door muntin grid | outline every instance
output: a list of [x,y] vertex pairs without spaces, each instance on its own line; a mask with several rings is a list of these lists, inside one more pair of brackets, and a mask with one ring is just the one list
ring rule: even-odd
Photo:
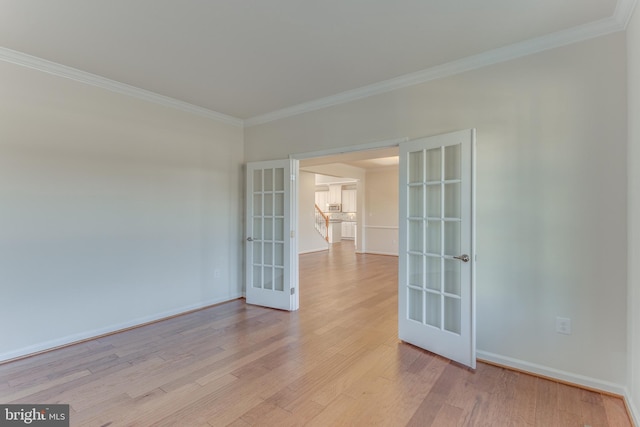
[[461,242],[461,168],[461,144],[408,152],[407,185],[407,239],[406,258],[408,274],[406,288],[407,296],[407,319],[447,332],[460,335],[462,326],[461,288],[460,279],[460,262],[452,257],[460,254]]
[[257,169],[253,171],[252,190],[253,215],[251,236],[253,240],[251,253],[252,275],[252,286],[263,290],[284,292],[285,247],[285,168],[275,168]]

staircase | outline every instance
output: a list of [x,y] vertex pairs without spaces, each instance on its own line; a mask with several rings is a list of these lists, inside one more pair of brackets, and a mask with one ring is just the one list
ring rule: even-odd
[[328,243],[329,239],[328,233],[329,229],[329,219],[316,204],[315,207],[315,228]]

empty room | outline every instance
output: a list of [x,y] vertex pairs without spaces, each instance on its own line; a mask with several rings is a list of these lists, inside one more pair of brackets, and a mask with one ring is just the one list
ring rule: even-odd
[[492,0],[487,2],[397,1],[70,1],[0,0],[0,423],[85,426],[154,425],[385,425],[444,426],[453,425],[640,426],[640,229],[634,220],[640,217],[640,12],[635,0],[552,1]]

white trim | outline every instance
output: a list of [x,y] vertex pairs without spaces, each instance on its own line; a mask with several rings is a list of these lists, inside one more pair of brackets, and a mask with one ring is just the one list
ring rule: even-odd
[[363,225],[364,228],[377,229],[399,229],[399,226],[386,226],[368,225]]
[[628,389],[625,388],[625,392],[624,397],[629,413],[635,426],[640,426],[640,412],[634,404],[632,397]]
[[0,46],[0,60],[29,68],[97,87],[136,98],[153,103],[223,122],[234,126],[243,127],[244,120],[220,113],[182,101],[123,83],[112,80],[90,73],[6,48]]
[[477,350],[477,357],[479,361],[483,360],[524,371],[574,384],[615,394],[621,396],[629,396],[626,388],[623,384],[618,384],[568,372],[545,366],[480,350]]
[[366,250],[362,252],[358,252],[356,253],[367,254],[378,255],[393,256],[397,257],[400,255],[397,253],[388,252],[380,251],[374,251]]
[[616,6],[613,17],[623,29],[626,29],[629,22],[632,16],[638,0],[618,0]]
[[341,93],[256,116],[244,120],[245,128],[325,108],[354,101],[372,96],[454,75],[551,49],[624,30],[633,10],[633,6],[637,0],[619,0],[615,16],[578,26],[565,30],[531,39],[496,49],[491,50],[430,68]]
[[331,156],[355,152],[364,151],[394,147],[399,146],[400,143],[408,141],[409,137],[404,137],[400,138],[379,141],[356,145],[338,147],[311,152],[289,154],[289,158],[293,159],[302,160],[320,157]]
[[299,251],[298,254],[305,254],[321,252],[330,250],[329,249],[328,247],[323,247],[325,248],[308,249],[310,250]]
[[167,318],[207,307],[213,305],[234,300],[243,296],[240,294],[227,297],[204,301],[203,303],[194,304],[139,318],[106,327],[86,331],[22,348],[4,353],[0,353],[0,362],[22,357],[63,346],[72,344],[128,329],[134,327],[141,326],[148,323],[162,320]]
[[474,368],[477,357],[477,268],[477,179],[477,150],[476,128],[471,129],[471,177],[470,181],[471,185],[471,249],[470,253],[471,259],[471,316],[472,320],[471,329],[471,348],[474,353],[472,357],[474,361]]

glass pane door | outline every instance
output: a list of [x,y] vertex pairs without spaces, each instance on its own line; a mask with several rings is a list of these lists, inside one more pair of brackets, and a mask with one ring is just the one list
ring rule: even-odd
[[297,310],[297,296],[294,291],[297,285],[296,266],[297,257],[292,249],[291,237],[293,230],[291,226],[292,209],[291,172],[291,161],[287,160],[250,163],[247,166],[247,219],[246,224],[247,240],[245,256],[246,261],[246,294],[248,303],[289,310]]
[[253,254],[252,258],[253,276],[252,286],[256,288],[279,291],[284,291],[284,242],[285,238],[284,231],[284,167],[279,168],[257,169],[253,170],[253,230],[251,234],[253,241]]
[[462,131],[401,144],[400,177],[401,205],[400,210],[399,305],[399,333],[401,339],[469,365],[475,362],[475,356],[470,357],[474,335],[472,312],[472,264],[473,248],[471,224],[472,220],[472,175],[471,166],[474,131]]

